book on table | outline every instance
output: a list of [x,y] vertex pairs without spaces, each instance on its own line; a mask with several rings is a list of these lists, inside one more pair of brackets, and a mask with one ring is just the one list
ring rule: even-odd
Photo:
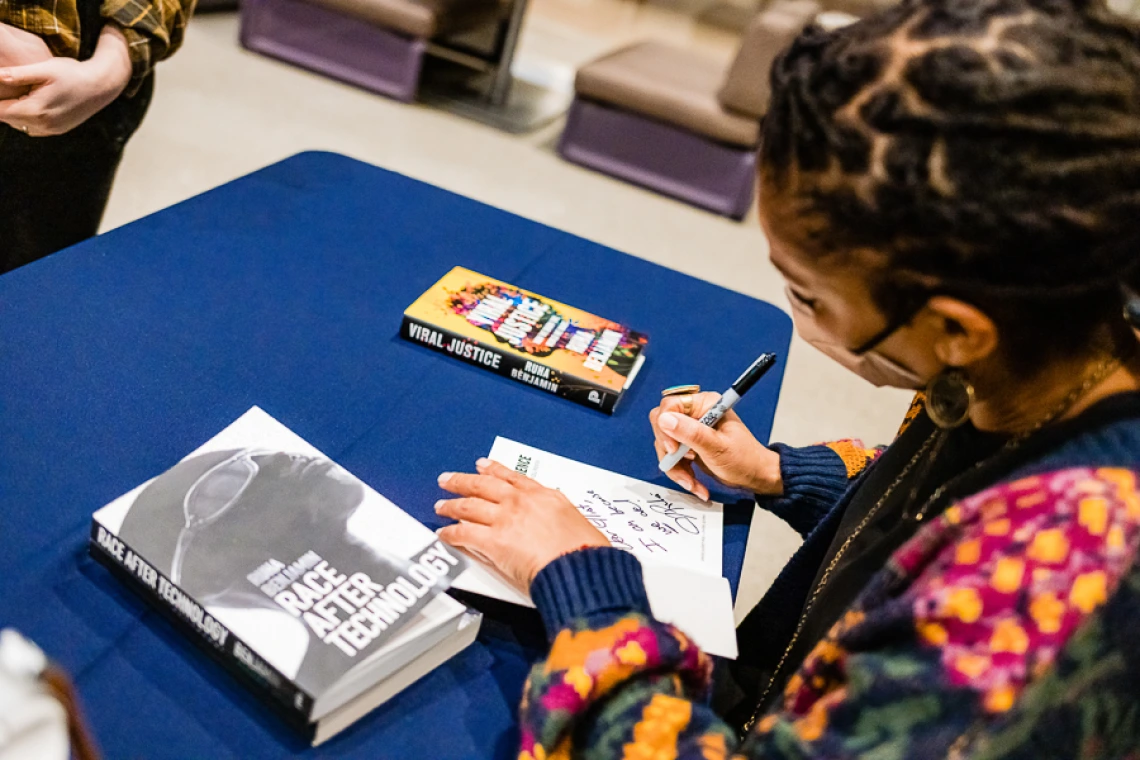
[[481,616],[444,592],[469,564],[459,552],[439,542],[432,531],[326,457],[256,406],[168,471],[132,490],[93,514],[90,552],[292,722],[311,732],[314,745],[327,740],[471,644],[480,628]]
[[401,330],[402,338],[563,398],[612,414],[627,388],[633,383],[644,361],[648,337],[623,325],[461,267],[455,267],[405,310]]

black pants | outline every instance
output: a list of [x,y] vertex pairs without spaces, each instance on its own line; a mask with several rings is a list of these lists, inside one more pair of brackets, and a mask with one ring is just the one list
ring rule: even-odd
[[151,76],[133,97],[118,99],[86,122],[70,132],[55,137],[31,137],[0,123],[0,274],[79,242],[96,234],[126,142],[139,126],[150,102],[153,86]]

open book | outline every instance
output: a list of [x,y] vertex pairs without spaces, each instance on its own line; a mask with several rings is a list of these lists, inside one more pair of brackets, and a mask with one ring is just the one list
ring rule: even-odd
[[[613,546],[633,553],[642,563],[644,580],[654,616],[679,627],[707,652],[735,659],[737,651],[730,585],[722,574],[723,504],[703,502],[692,495],[659,486],[561,457],[499,436],[488,457],[566,495],[592,524],[605,534]],[[530,599],[479,558],[471,558],[472,567],[455,581],[456,588],[522,605],[534,606]]]

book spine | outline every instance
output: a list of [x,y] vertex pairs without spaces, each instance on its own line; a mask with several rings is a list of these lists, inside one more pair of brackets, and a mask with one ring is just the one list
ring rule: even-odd
[[[405,314],[401,329],[402,338],[498,374],[502,376],[611,415],[621,395],[584,380],[547,368],[538,360],[530,361],[512,353],[500,350],[490,343],[471,339]],[[550,377],[542,377],[528,370],[528,363],[544,367]]]
[[313,703],[311,696],[274,668],[212,616],[197,602],[136,553],[124,542],[93,519],[89,546],[89,550],[94,559],[104,565],[121,581],[173,623],[176,627],[234,675],[256,691],[268,695],[272,704],[287,720],[301,726],[309,724]]

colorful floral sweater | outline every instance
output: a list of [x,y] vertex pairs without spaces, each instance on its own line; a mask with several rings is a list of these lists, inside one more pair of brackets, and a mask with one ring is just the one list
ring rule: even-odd
[[[647,760],[750,758],[812,758],[1043,757],[1140,759],[1140,570],[1140,422],[1128,421],[1068,445],[1048,462],[1051,470],[996,485],[953,505],[899,549],[789,681],[782,699],[742,740],[706,705],[713,663],[680,630],[652,619],[635,557],[613,549],[590,549],[565,556],[542,570],[531,591],[553,641],[548,658],[533,669],[521,704],[521,760],[564,758]],[[875,453],[853,442],[830,445],[852,478]],[[811,447],[807,459],[824,457],[823,447]],[[797,473],[785,471],[793,491]]]

